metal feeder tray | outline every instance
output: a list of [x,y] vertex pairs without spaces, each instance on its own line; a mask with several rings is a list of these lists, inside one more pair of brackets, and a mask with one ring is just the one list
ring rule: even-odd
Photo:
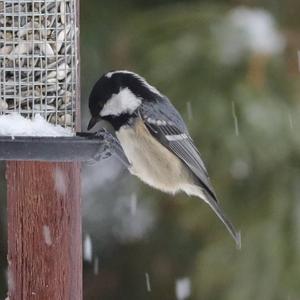
[[115,137],[105,129],[102,129],[95,133],[76,133],[76,136],[50,137],[22,136],[17,136],[13,137],[7,136],[0,136],[0,160],[8,161],[12,160],[19,161],[55,161],[59,162],[76,161],[82,161],[95,162],[115,155],[127,168],[130,164],[125,155],[121,146]]

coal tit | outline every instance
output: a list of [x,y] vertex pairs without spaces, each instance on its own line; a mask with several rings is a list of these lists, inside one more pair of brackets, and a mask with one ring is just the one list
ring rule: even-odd
[[92,117],[88,126],[89,131],[99,120],[106,120],[114,127],[117,137],[130,163],[129,170],[131,174],[135,175],[147,184],[164,192],[173,194],[182,191],[189,195],[196,196],[204,200],[213,210],[222,221],[234,239],[240,249],[240,234],[226,217],[217,199],[216,194],[209,179],[206,168],[182,118],[166,96],[162,94],[142,77],[132,72],[119,70],[106,73],[95,84],[91,92],[89,100],[89,107]]

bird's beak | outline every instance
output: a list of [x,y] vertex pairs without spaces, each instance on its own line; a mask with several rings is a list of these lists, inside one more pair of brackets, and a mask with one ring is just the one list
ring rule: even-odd
[[97,117],[92,117],[90,121],[89,122],[87,129],[88,130],[92,129],[95,125],[95,124],[101,120],[101,117],[99,116],[95,116]]

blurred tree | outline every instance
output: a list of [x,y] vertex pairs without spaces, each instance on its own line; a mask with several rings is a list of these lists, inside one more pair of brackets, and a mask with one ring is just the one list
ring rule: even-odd
[[[220,223],[204,204],[199,206],[197,199],[181,200],[187,196],[178,195],[176,200],[145,187],[141,194],[154,196],[159,209],[158,221],[151,234],[143,240],[115,246],[118,252],[118,267],[114,262],[115,271],[119,277],[118,282],[104,299],[174,299],[175,278],[189,276],[192,282],[192,299],[279,299],[286,295],[293,299],[300,295],[299,289],[295,283],[299,270],[295,265],[299,258],[296,239],[299,228],[294,216],[299,194],[295,189],[298,171],[299,155],[296,150],[299,146],[299,123],[296,116],[300,112],[297,98],[299,79],[294,76],[283,51],[286,38],[288,50],[290,42],[285,36],[280,44],[280,34],[275,26],[270,28],[278,35],[277,50],[266,52],[256,50],[259,46],[247,46],[249,37],[244,32],[236,34],[229,21],[233,6],[223,6],[227,1],[215,1],[213,5],[207,2],[185,1],[144,2],[124,1],[118,10],[113,7],[104,23],[110,27],[109,36],[99,36],[98,56],[99,64],[93,64],[93,72],[87,65],[85,71],[96,76],[109,69],[130,69],[141,74],[168,96],[185,117],[193,136],[201,151],[222,202],[236,224],[240,224],[243,240],[243,248],[240,253],[235,250],[232,242]],[[266,5],[284,25],[285,30],[293,21],[284,21],[291,7],[273,2],[256,1],[256,5]],[[245,13],[253,17],[274,21],[267,11],[256,10]],[[144,272],[149,272],[153,290],[147,294]],[[236,54],[232,57],[224,54],[225,46]],[[84,53],[95,51],[94,46],[84,46]],[[247,4],[247,1],[232,1],[231,4]],[[106,268],[110,265],[105,256]]]

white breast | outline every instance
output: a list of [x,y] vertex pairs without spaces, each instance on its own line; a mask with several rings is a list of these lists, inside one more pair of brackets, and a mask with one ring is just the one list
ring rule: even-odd
[[116,134],[121,144],[128,159],[132,165],[130,172],[134,175],[138,176],[141,180],[150,185],[165,192],[174,193],[182,189],[187,184],[192,183],[191,175],[180,160],[171,152],[154,139],[145,126],[143,122],[140,120],[135,123],[134,128],[128,127],[121,127],[119,131]]

